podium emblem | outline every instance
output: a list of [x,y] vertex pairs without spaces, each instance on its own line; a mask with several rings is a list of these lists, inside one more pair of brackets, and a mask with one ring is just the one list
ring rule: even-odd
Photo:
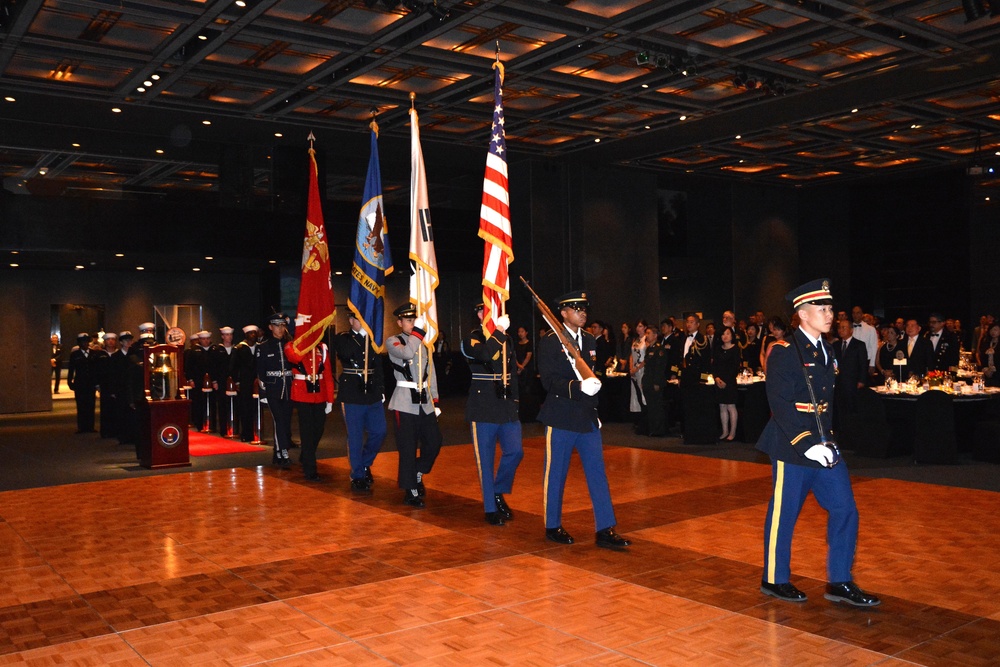
[[163,447],[167,448],[171,448],[175,446],[180,442],[181,436],[181,431],[175,424],[167,424],[160,429],[159,436],[159,440]]

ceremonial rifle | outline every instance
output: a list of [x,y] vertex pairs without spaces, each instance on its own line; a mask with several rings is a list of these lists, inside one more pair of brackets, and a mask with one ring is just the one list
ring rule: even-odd
[[518,276],[530,293],[543,318],[559,339],[580,380],[596,377],[589,365],[583,358],[580,351],[572,341],[568,338],[563,324],[523,277]]

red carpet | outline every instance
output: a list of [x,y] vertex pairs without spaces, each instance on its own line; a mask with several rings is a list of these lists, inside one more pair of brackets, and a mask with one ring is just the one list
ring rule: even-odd
[[189,456],[206,456],[250,452],[263,452],[265,448],[244,443],[238,440],[231,440],[214,435],[202,433],[194,429],[189,429]]

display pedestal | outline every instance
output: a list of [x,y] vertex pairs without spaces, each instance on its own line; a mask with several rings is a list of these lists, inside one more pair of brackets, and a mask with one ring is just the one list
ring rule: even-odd
[[188,422],[190,414],[190,400],[185,399],[144,401],[139,404],[140,420],[139,457],[141,467],[149,469],[190,466],[188,431]]

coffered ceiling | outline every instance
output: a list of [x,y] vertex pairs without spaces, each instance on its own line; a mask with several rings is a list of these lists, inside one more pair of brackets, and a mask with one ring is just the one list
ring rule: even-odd
[[[512,161],[538,156],[791,184],[815,184],[960,166],[988,168],[1000,152],[1000,0],[731,0],[436,0],[0,0],[0,162],[6,190],[72,195],[135,190],[219,190],[221,155],[236,153],[254,164],[254,187],[264,192],[274,184],[269,162],[278,147],[301,147],[311,129],[331,148],[357,153],[351,160],[329,160],[328,196],[356,198],[367,155],[367,123],[376,110],[383,137],[405,146],[411,92],[415,93],[424,142],[443,150],[485,152],[491,117],[492,64],[498,49],[505,68],[506,134]],[[433,182],[471,174],[429,175]]]

